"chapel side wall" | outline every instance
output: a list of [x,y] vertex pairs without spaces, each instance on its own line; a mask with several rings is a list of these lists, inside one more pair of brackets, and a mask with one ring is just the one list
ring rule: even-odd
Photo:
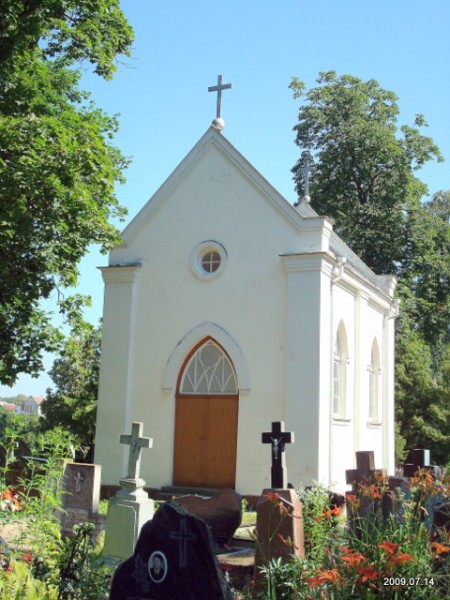
[[[287,250],[298,250],[299,238],[298,231],[282,217],[274,219],[274,209],[261,199],[260,191],[233,170],[223,170],[223,159],[213,153],[184,177],[183,185],[174,189],[162,209],[151,220],[151,229],[142,228],[128,248],[114,252],[113,259],[122,262],[137,260],[142,262],[136,301],[136,331],[131,369],[130,420],[144,421],[146,435],[154,438],[153,447],[142,460],[142,476],[150,487],[172,484],[173,448],[176,379],[172,383],[172,389],[162,390],[162,377],[170,356],[185,335],[200,323],[209,322],[218,324],[237,342],[246,358],[252,385],[250,391],[240,393],[239,407],[238,451],[236,488],[240,491],[258,493],[270,484],[270,450],[261,444],[261,432],[269,430],[272,421],[284,419],[285,384],[284,379],[286,283],[279,255]],[[221,242],[228,254],[227,266],[221,276],[211,281],[198,280],[191,271],[189,258],[197,243],[211,239]]]
[[[343,285],[338,281],[332,283],[331,290],[332,303],[329,352],[328,361],[330,373],[328,394],[330,399],[331,440],[331,448],[335,448],[330,455],[329,485],[341,493],[346,489],[345,476],[345,469],[350,468],[354,461],[355,441],[359,433],[358,415],[359,411],[359,367],[361,334],[358,304],[355,292],[352,288]],[[345,413],[339,418],[333,416],[331,404],[333,396],[332,371],[334,344],[340,324],[344,327],[347,345],[347,355],[345,395]]]
[[[341,316],[346,325],[353,322],[348,340],[349,344],[348,379],[347,401],[353,396],[353,408],[347,412],[348,424],[332,419],[333,444],[345,451],[348,468],[355,468],[355,451],[372,450],[375,454],[375,461],[378,468],[386,468],[389,472],[393,472],[393,436],[394,416],[393,407],[393,368],[390,363],[393,359],[393,320],[386,317],[390,310],[390,305],[385,299],[369,288],[347,278],[345,284],[339,284],[340,290],[335,292],[335,331],[339,324],[339,315],[345,305],[345,315]],[[369,367],[371,360],[372,344],[376,338],[379,347],[381,363],[381,371],[379,403],[379,418],[375,421],[369,419]],[[337,488],[345,489],[345,476],[337,470],[337,461],[333,467],[331,480],[341,482]],[[354,296],[354,319],[348,312],[349,303],[344,298],[345,290]],[[353,431],[353,450],[351,450],[345,431]]]

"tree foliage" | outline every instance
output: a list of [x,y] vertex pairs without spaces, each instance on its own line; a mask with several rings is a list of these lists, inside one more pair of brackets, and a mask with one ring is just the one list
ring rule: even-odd
[[42,368],[41,351],[55,349],[63,336],[52,327],[50,317],[40,306],[41,301],[56,293],[60,309],[68,318],[78,316],[85,298],[64,298],[63,289],[77,284],[78,264],[91,244],[98,243],[105,250],[118,241],[118,231],[109,223],[112,216],[123,216],[124,210],[119,206],[114,189],[115,183],[122,180],[122,172],[127,162],[110,141],[117,128],[117,121],[96,108],[79,86],[81,73],[79,61],[89,61],[98,75],[109,78],[115,73],[115,56],[129,53],[133,33],[115,0],[8,0],[0,16],[0,280],[0,383],[12,384],[21,371],[36,375]]
[[401,313],[398,323],[396,346],[396,399],[398,427],[407,449],[419,446],[431,448],[436,459],[450,460],[450,414],[448,385],[443,374],[447,365],[450,339],[450,192],[439,191],[428,201],[422,202],[428,188],[415,174],[429,160],[443,160],[439,150],[431,138],[421,133],[427,122],[422,115],[417,115],[413,125],[398,126],[399,109],[396,94],[383,88],[374,80],[364,81],[349,75],[337,76],[334,71],[319,74],[318,85],[307,92],[303,83],[294,77],[291,84],[295,97],[304,97],[295,131],[297,144],[304,151],[292,170],[298,194],[302,197],[305,183],[304,164],[312,158],[315,164],[309,191],[315,211],[334,218],[336,231],[376,273],[394,273],[399,279],[397,293],[401,300]]
[[[319,74],[318,85],[305,94],[303,84],[295,79],[290,83],[296,97],[305,96],[305,102],[299,110],[299,121],[295,128],[297,145],[313,154],[316,164],[311,189],[315,210],[335,219],[336,230],[352,247],[355,252],[372,268],[381,273],[401,274],[407,266],[407,249],[414,245],[420,246],[420,217],[421,210],[420,199],[428,191],[426,187],[413,173],[432,158],[442,159],[439,150],[430,138],[421,134],[419,128],[427,125],[422,115],[416,117],[415,126],[397,126],[399,110],[395,93],[382,89],[374,79],[366,82],[348,75],[338,77],[334,71]],[[295,183],[300,196],[304,185],[303,162],[301,158],[293,168]],[[419,248],[413,247],[412,251],[417,252]]]
[[55,385],[55,389],[47,389],[46,398],[41,406],[43,417],[41,423],[42,428],[46,430],[59,426],[75,436],[80,444],[84,446],[90,446],[94,443],[99,372],[101,337],[100,327],[95,329],[92,325],[85,323],[84,328],[79,328],[77,332],[66,340],[60,355],[55,361],[49,373]]

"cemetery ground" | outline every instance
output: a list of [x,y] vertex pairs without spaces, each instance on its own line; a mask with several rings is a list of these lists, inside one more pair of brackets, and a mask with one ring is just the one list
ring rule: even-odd
[[[444,473],[425,468],[417,470],[412,477],[397,480],[397,489],[381,472],[373,471],[369,480],[357,476],[362,470],[347,472],[354,489],[346,495],[347,508],[330,504],[330,494],[321,486],[297,490],[302,506],[304,553],[293,547],[293,540],[283,534],[286,523],[292,518],[281,495],[274,491],[265,493],[264,502],[272,524],[266,540],[255,539],[254,544],[263,548],[262,564],[257,572],[220,561],[219,568],[227,585],[226,598],[276,600],[412,598],[442,599],[450,597],[450,514],[448,507],[450,492],[449,477]],[[46,462],[30,456],[17,484],[10,485],[14,475],[16,439],[14,432],[10,430],[7,439],[2,440],[4,463],[0,475],[1,508],[0,513],[0,598],[38,600],[95,600],[109,598],[114,570],[102,561],[103,533],[95,532],[95,524],[85,522],[73,526],[73,537],[62,536],[61,513],[65,506],[61,493],[64,459],[68,458],[68,441],[60,431],[50,431],[40,439],[39,449]],[[244,501],[243,527],[238,530],[242,537],[254,528],[255,508]],[[78,486],[83,477],[77,473],[73,484]],[[106,503],[102,501],[99,513],[106,511]],[[283,553],[275,549],[284,547]],[[227,551],[223,547],[217,554]]]

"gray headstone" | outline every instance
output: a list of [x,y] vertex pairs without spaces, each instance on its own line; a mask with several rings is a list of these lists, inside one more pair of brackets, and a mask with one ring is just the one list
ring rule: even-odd
[[145,524],[141,530],[133,556],[124,562],[115,570],[109,600],[231,600],[232,596],[218,566],[213,551],[213,541],[208,527],[202,519],[188,513],[176,503],[169,503],[161,506],[155,514],[153,519]]
[[62,532],[66,535],[71,536],[73,526],[79,523],[85,523],[90,522],[94,523],[98,532],[104,528],[105,517],[98,514],[100,491],[101,469],[100,465],[92,464],[78,463],[66,461],[64,471],[62,490],[62,504],[63,510],[60,517]]

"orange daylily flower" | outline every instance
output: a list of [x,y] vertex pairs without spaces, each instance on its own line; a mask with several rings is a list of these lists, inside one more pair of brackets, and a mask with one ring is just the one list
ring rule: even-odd
[[361,494],[367,497],[374,499],[381,499],[381,496],[380,489],[377,485],[373,484],[368,485],[360,484],[360,488]]
[[380,572],[376,571],[374,567],[373,566],[370,566],[366,567],[360,567],[355,570],[360,574],[360,580],[363,584],[364,583],[369,580],[377,579],[381,574]]
[[391,565],[395,565],[395,566],[403,564],[406,562],[410,562],[410,561],[414,562],[414,559],[412,555],[405,553],[401,553],[403,554],[398,554],[394,556],[390,556],[389,558],[389,562]]
[[350,493],[346,493],[346,503],[347,509],[351,512],[357,512],[360,506],[360,500],[358,496],[354,494]]
[[332,509],[331,510],[331,514],[334,516],[340,516],[343,512],[343,507],[336,507]]
[[305,579],[310,588],[327,583],[335,583],[339,585],[343,582],[343,578],[336,569],[325,571],[318,571],[318,575]]
[[340,556],[341,560],[346,562],[349,567],[352,566],[358,566],[366,561],[366,559],[363,554],[362,554],[358,552],[350,552],[352,553],[348,553],[344,556]]
[[268,492],[264,495],[270,502],[274,503],[278,503],[280,499],[280,496],[276,493],[272,492]]
[[450,547],[448,546],[446,546],[438,542],[434,542],[431,544],[431,548],[435,550],[438,555],[448,552],[450,552]]
[[399,550],[400,546],[389,541],[385,541],[380,544],[378,544],[378,547],[386,551],[387,554],[393,555]]

